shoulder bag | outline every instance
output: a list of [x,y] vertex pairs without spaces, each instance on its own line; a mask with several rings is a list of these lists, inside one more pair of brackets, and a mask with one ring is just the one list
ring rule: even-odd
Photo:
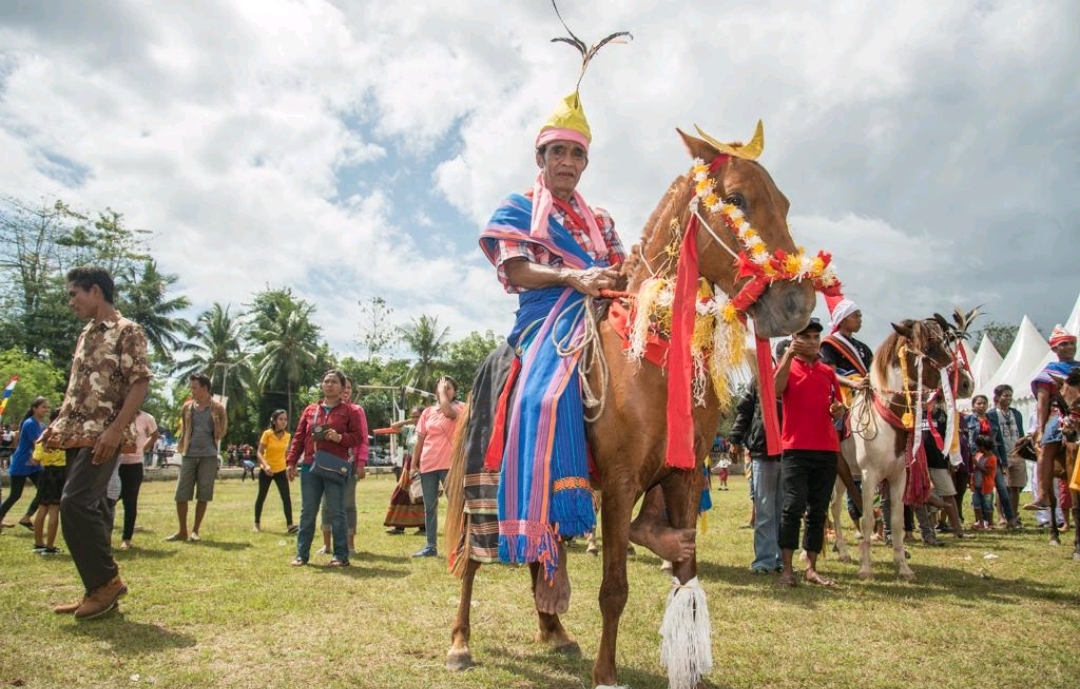
[[315,450],[312,466],[310,471],[324,479],[343,485],[347,479],[353,464],[348,460],[326,451],[318,449],[318,443],[329,424],[322,425],[318,424],[318,411],[316,411],[315,418],[316,423],[312,426],[312,434],[315,439],[313,443]]

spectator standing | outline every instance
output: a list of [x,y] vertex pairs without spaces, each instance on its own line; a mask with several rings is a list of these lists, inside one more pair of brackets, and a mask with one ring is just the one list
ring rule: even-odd
[[59,614],[72,614],[79,619],[92,619],[112,611],[127,591],[111,552],[106,505],[106,488],[122,451],[135,451],[133,422],[145,398],[151,378],[146,338],[140,326],[120,315],[113,306],[114,282],[107,271],[97,267],[80,267],[67,272],[68,301],[77,318],[89,320],[76,343],[68,386],[58,418],[43,432],[42,441],[48,449],[60,447],[66,450],[67,475],[60,506],[61,528],[69,551],[85,588],[85,596],[78,602],[52,608]]
[[[183,456],[175,496],[179,530],[164,540],[169,541],[199,541],[201,527],[209,503],[213,498],[215,482],[220,465],[219,452],[221,442],[227,430],[227,416],[225,406],[213,399],[211,393],[211,379],[204,373],[195,373],[188,378],[192,397],[181,407],[181,435],[177,450]],[[193,526],[189,533],[187,523],[189,504],[193,497],[197,500]]]
[[[996,415],[988,414],[989,401],[986,395],[979,394],[972,397],[972,413],[968,417],[968,435],[973,439],[979,435],[988,435],[993,439],[1000,431],[996,427]],[[995,467],[996,473],[994,478],[998,500],[998,509],[1001,519],[1001,525],[1017,526],[1016,517],[1010,498],[1004,467],[1004,459],[1000,458]]]
[[[34,520],[34,552],[43,555],[54,555],[62,552],[55,544],[59,523],[59,512],[63,489],[66,478],[66,457],[63,449],[49,450],[41,443],[35,443],[31,462],[42,468],[38,485],[38,494],[36,500],[39,504]],[[55,409],[51,414],[52,421],[58,416],[59,410]]]
[[[366,477],[366,466],[370,449],[369,443],[365,442],[362,447],[351,447],[347,450],[353,463],[353,469],[345,481],[344,492],[344,506],[347,532],[346,537],[348,550],[350,557],[356,554],[355,537],[357,522],[356,487],[358,481]],[[322,507],[322,526],[323,546],[316,554],[329,554],[332,550],[332,522],[328,498],[324,492]],[[347,376],[342,396],[343,402],[352,405],[360,414],[365,431],[365,440],[367,437],[366,415],[362,407],[352,402],[353,384]]]
[[419,475],[424,498],[426,545],[412,557],[432,557],[437,556],[438,504],[440,485],[445,481],[451,462],[451,441],[458,418],[464,406],[456,400],[457,384],[451,376],[442,376],[436,383],[437,404],[425,409],[417,423],[415,470]]
[[120,498],[124,511],[124,517],[120,550],[130,550],[137,516],[139,495],[144,476],[144,465],[145,457],[152,456],[153,447],[159,438],[156,419],[145,411],[140,410],[135,420],[135,452],[121,454],[118,472],[120,487]]
[[399,473],[398,482],[392,494],[383,525],[387,527],[386,533],[393,535],[403,534],[406,528],[416,527],[423,528],[425,523],[425,514],[422,502],[414,502],[410,494],[410,489],[413,479],[413,458],[415,451],[415,426],[423,411],[423,407],[413,407],[408,418],[393,423],[390,428],[390,432],[400,432],[402,439],[402,469]]
[[811,318],[807,326],[793,336],[791,344],[780,359],[775,375],[775,388],[783,407],[782,444],[782,481],[784,492],[779,541],[783,559],[783,571],[779,583],[782,587],[796,584],[792,567],[793,552],[798,547],[801,521],[806,515],[806,527],[802,545],[809,560],[803,578],[809,583],[831,587],[835,583],[821,576],[817,569],[817,561],[823,545],[825,517],[837,474],[837,461],[840,448],[834,421],[842,417],[846,409],[841,401],[837,377],[833,368],[819,360],[822,326],[816,318]]
[[976,437],[975,443],[976,451],[973,461],[972,484],[972,503],[976,520],[975,529],[994,529],[994,522],[993,495],[995,488],[995,477],[997,469],[997,459],[994,453],[994,441],[990,435],[981,434]]
[[994,410],[988,414],[992,420],[996,455],[1005,466],[1010,503],[1016,517],[1015,526],[1021,526],[1019,514],[1020,494],[1028,480],[1026,461],[1023,457],[1013,455],[1013,450],[1024,433],[1023,419],[1020,412],[1011,406],[1014,391],[1010,385],[1003,384],[995,387],[993,392]]
[[729,438],[731,455],[737,461],[741,460],[744,450],[749,456],[753,479],[752,496],[754,509],[752,523],[754,530],[754,558],[750,566],[751,573],[763,575],[783,570],[783,559],[779,544],[780,528],[780,512],[783,504],[784,494],[781,478],[781,455],[768,455],[758,385],[754,379],[737,404],[733,423]]
[[297,542],[297,553],[291,565],[302,566],[308,563],[319,508],[324,494],[328,494],[332,520],[333,546],[334,558],[329,562],[329,567],[348,567],[350,563],[346,536],[347,532],[344,505],[344,485],[312,469],[317,452],[324,452],[341,460],[350,460],[348,449],[367,444],[367,427],[357,408],[342,399],[346,378],[340,371],[330,370],[322,378],[323,397],[319,402],[309,405],[302,414],[291,442],[286,461],[289,479],[294,479],[299,469],[301,476],[301,514]]
[[285,409],[278,409],[271,414],[269,427],[261,435],[256,452],[260,470],[258,477],[259,488],[255,505],[254,523],[253,532],[261,532],[261,518],[263,508],[271,483],[275,484],[282,502],[288,533],[297,533],[298,527],[294,525],[289,481],[286,470],[286,456],[291,438],[288,428],[288,415]]
[[[36,397],[21,422],[16,448],[12,455],[9,470],[10,489],[8,497],[0,506],[0,528],[12,528],[13,524],[3,522],[4,518],[13,506],[21,499],[25,486],[28,481],[38,488],[42,467],[32,462],[32,458],[34,446],[42,434],[47,424],[51,409],[50,404],[45,397]],[[33,529],[33,516],[40,505],[36,496],[23,516],[18,523],[28,529]]]

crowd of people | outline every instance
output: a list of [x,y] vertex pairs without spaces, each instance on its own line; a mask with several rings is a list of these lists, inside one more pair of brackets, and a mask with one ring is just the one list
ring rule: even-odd
[[[777,344],[776,413],[783,423],[781,451],[769,450],[758,383],[754,380],[736,404],[732,428],[724,444],[736,461],[746,458],[752,504],[749,526],[754,529],[754,558],[749,567],[754,574],[782,573],[780,585],[793,585],[791,556],[796,547],[800,524],[806,523],[801,547],[809,555],[805,580],[830,586],[816,571],[816,560],[825,540],[827,509],[838,471],[848,488],[848,516],[857,527],[863,516],[860,473],[850,421],[845,416],[853,393],[868,388],[873,351],[854,336],[862,328],[862,312],[850,299],[830,299],[831,332],[822,339],[823,326],[813,318],[805,330]],[[943,396],[936,397],[919,423],[931,492],[923,504],[904,505],[904,542],[913,542],[916,521],[924,544],[934,547],[946,545],[938,534],[950,534],[959,539],[972,537],[972,531],[1024,528],[1021,510],[1034,511],[1036,526],[1045,527],[1054,519],[1060,528],[1068,528],[1072,506],[1069,477],[1053,477],[1053,466],[1045,460],[1048,446],[1062,442],[1061,426],[1072,422],[1051,402],[1064,376],[1080,377],[1080,364],[1075,359],[1077,337],[1058,326],[1049,340],[1057,359],[1031,383],[1038,404],[1026,424],[1020,411],[1012,407],[1014,391],[1007,383],[994,387],[992,399],[981,393],[971,397],[970,411],[961,412],[955,452],[947,441],[950,411]],[[866,518],[874,518],[880,537],[891,542],[888,491],[879,491],[881,506],[868,512]],[[1057,513],[1049,514],[1048,490],[1056,490]],[[1033,500],[1021,508],[1021,494],[1031,483]],[[971,519],[965,518],[966,495],[970,494]],[[1029,483],[1029,464],[1035,473]]]

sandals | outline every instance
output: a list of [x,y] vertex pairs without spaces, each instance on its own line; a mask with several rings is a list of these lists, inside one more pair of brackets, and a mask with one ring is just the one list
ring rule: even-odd
[[307,565],[307,561],[299,557],[295,557],[291,562],[290,565],[294,567],[301,567]]
[[819,574],[815,573],[812,577],[808,575],[804,575],[804,580],[806,583],[826,588],[836,588],[836,582],[830,579],[823,577]]
[[298,526],[294,524],[287,527],[287,533],[294,534],[292,533],[297,533],[299,528]]
[[327,565],[327,567],[334,568],[341,568],[350,567],[351,563],[347,560],[341,561],[343,560],[332,559]]

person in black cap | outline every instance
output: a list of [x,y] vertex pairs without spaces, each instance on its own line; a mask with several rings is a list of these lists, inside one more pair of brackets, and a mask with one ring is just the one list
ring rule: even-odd
[[818,319],[812,317],[807,326],[793,335],[792,342],[780,358],[774,379],[776,393],[782,404],[782,479],[784,498],[781,516],[779,544],[782,552],[783,570],[779,583],[782,587],[796,584],[792,564],[793,555],[799,544],[800,524],[805,513],[806,525],[802,546],[807,555],[808,563],[804,576],[807,583],[833,587],[834,583],[817,572],[817,559],[824,543],[824,522],[837,472],[838,437],[833,424],[845,411],[835,370],[819,359],[822,325]]

